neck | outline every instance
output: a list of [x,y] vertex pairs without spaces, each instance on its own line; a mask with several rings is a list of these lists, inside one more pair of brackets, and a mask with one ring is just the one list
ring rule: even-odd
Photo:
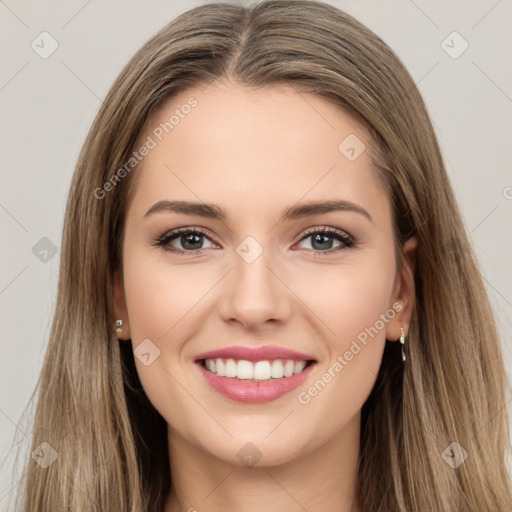
[[198,512],[202,510],[232,512],[243,510],[245,512],[259,512],[263,510],[278,510],[282,512],[295,512],[299,510],[313,510],[317,512],[330,512],[334,510],[342,512],[359,512],[355,499],[357,467],[359,459],[360,416],[358,413],[344,428],[326,443],[298,457],[278,465],[266,466],[260,463],[251,467],[232,463],[216,458],[208,452],[193,444],[169,427],[168,432],[172,484],[164,512]]

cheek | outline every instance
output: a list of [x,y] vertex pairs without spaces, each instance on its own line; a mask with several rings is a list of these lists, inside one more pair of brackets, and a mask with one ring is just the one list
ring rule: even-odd
[[[196,326],[194,306],[208,290],[203,278],[199,279],[192,268],[185,270],[185,266],[179,267],[166,263],[156,251],[148,251],[147,247],[136,247],[132,246],[124,253],[124,285],[133,347],[137,372],[143,388],[152,404],[164,417],[169,424],[192,426],[186,421],[190,421],[199,414],[194,408],[195,403],[177,382],[183,382],[188,374],[182,372],[180,366],[180,355],[183,344]],[[139,346],[143,346],[148,338],[156,348],[151,345],[149,350],[151,359],[147,365],[137,355]],[[153,354],[158,354],[153,360]]]
[[[325,327],[324,331],[331,341],[329,345],[332,352],[331,357],[348,349],[352,341],[367,330],[375,326],[379,332],[378,338],[385,340],[385,327],[379,319],[384,314],[391,308],[390,302],[395,276],[393,258],[380,258],[372,262],[370,258],[360,257],[350,263],[310,273],[306,272],[302,273],[300,283],[295,289],[300,297],[304,297],[304,301],[322,322]],[[364,339],[364,334],[359,337]]]
[[394,258],[384,258],[366,259],[361,257],[352,265],[330,270],[328,275],[321,279],[315,278],[315,287],[308,281],[303,290],[309,289],[307,302],[322,321],[325,327],[321,330],[326,333],[325,344],[328,352],[319,367],[314,381],[307,387],[299,390],[298,401],[304,408],[304,421],[313,423],[329,414],[332,422],[332,433],[339,429],[362,407],[374,385],[379,369],[385,344],[387,323],[396,315],[390,300],[395,277],[394,268]]
[[187,322],[194,317],[194,306],[198,301],[208,290],[208,279],[198,277],[198,271],[191,266],[174,266],[165,262],[165,258],[158,254],[156,250],[148,254],[148,248],[134,249],[127,252],[124,262],[125,290],[131,333],[134,344],[145,338],[155,339],[157,344],[177,326],[181,319],[186,316]]

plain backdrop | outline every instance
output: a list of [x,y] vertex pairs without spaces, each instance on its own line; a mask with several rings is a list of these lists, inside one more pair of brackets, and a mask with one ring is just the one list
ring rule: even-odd
[[[0,159],[1,176],[0,199],[1,252],[0,279],[0,464],[0,510],[7,510],[19,480],[12,475],[17,447],[29,454],[29,422],[20,421],[40,372],[55,301],[64,207],[74,165],[87,132],[111,83],[132,54],[154,33],[179,14],[204,2],[198,1],[120,1],[79,0],[43,2],[32,0],[0,0],[0,37],[3,56],[0,79],[1,138]],[[512,2],[508,0],[453,1],[437,0],[400,0],[386,1],[348,0],[329,2],[359,19],[388,43],[406,65],[425,99],[438,136],[455,192],[477,255],[499,325],[507,371],[512,375],[512,277],[511,266],[512,244],[512,85],[510,49],[512,45]],[[51,44],[59,47],[45,59],[40,52],[52,50]]]

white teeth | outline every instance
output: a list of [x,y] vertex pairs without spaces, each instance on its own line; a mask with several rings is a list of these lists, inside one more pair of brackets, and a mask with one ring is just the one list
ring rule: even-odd
[[290,377],[303,371],[306,366],[307,362],[303,360],[285,360],[279,359],[270,361],[268,360],[253,362],[245,360],[224,359],[219,358],[215,359],[205,359],[205,365],[206,369],[222,377],[237,378],[243,380],[261,380],[261,381],[286,377]]
[[215,373],[216,373],[216,360],[212,359],[208,359],[210,360],[206,360],[206,367],[210,372]]
[[249,361],[243,360],[239,360],[237,364],[237,377],[240,379],[245,379],[249,380],[253,378],[254,364]]
[[274,378],[281,378],[284,376],[283,365],[281,360],[275,360],[272,362],[271,371],[271,377]]
[[284,377],[292,377],[295,365],[295,364],[293,360],[287,360],[283,368]]
[[237,377],[237,366],[236,362],[232,359],[228,359],[225,363],[224,370],[224,375],[219,375],[222,376],[233,378]]
[[271,366],[269,361],[259,361],[254,363],[253,378],[257,380],[267,380],[271,378]]
[[299,373],[304,369],[306,365],[306,361],[300,360],[302,361],[299,361],[295,362],[294,371],[293,373],[295,374]]

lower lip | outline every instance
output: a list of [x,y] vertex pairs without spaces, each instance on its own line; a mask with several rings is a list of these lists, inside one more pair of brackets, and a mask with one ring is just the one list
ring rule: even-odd
[[199,367],[204,377],[210,386],[220,394],[234,401],[246,403],[262,403],[271,401],[279,398],[289,393],[301,385],[305,381],[312,369],[315,363],[310,364],[301,372],[290,377],[286,377],[261,381],[243,380],[219,376],[207,370],[203,367],[201,363],[196,363]]

